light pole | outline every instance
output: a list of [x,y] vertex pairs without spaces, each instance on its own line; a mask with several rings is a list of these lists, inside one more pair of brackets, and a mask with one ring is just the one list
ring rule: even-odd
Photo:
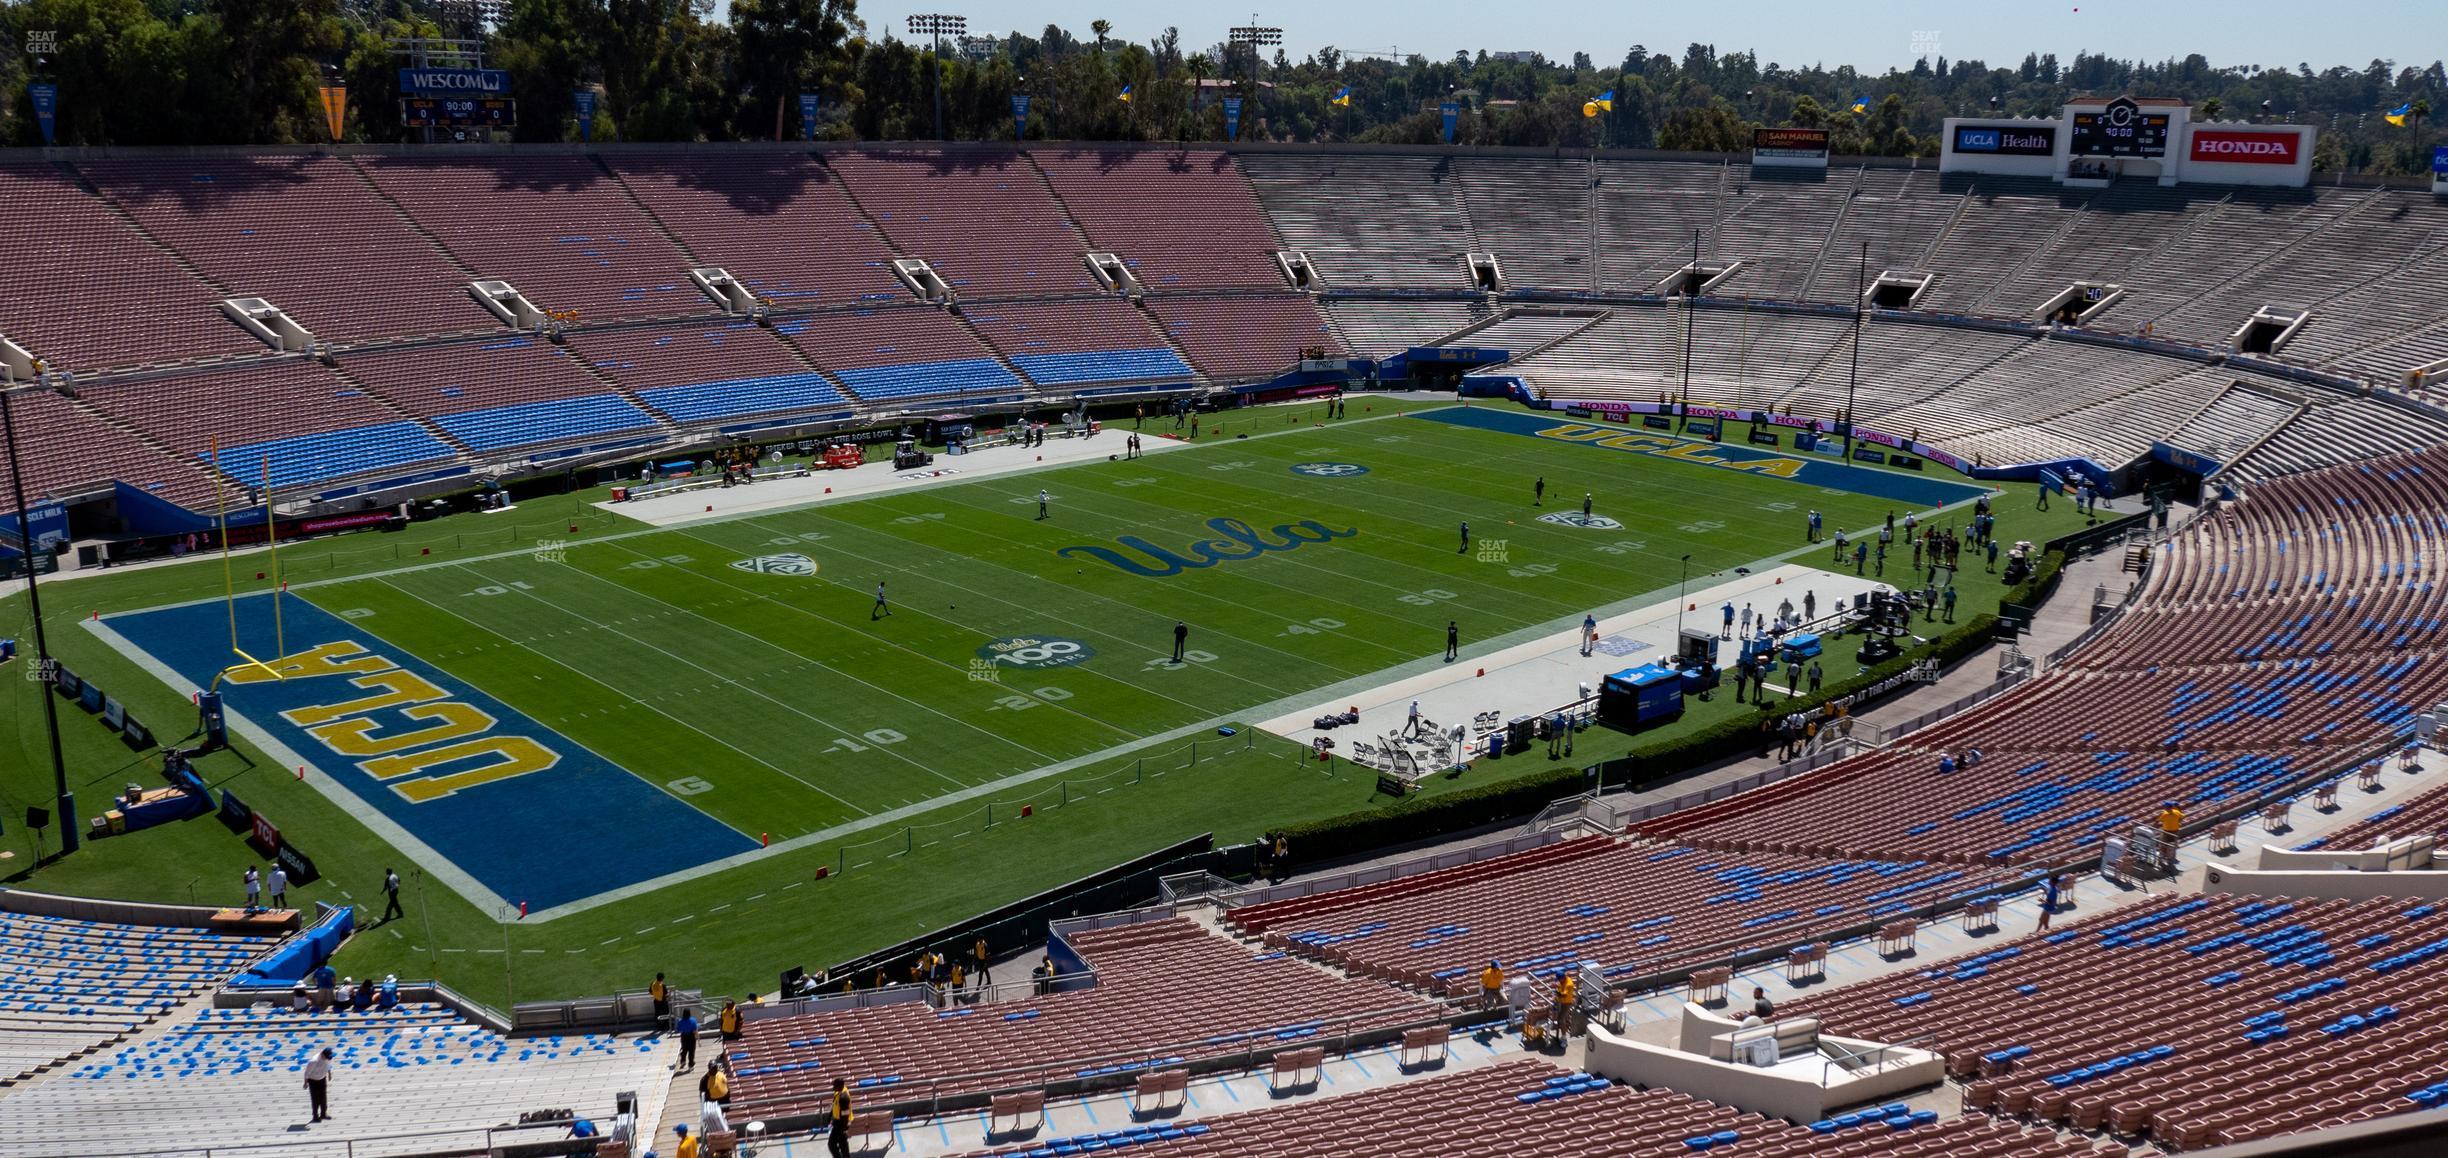
[[1683,554],[1681,558],[1681,575],[1678,585],[1677,605],[1678,609],[1676,647],[1680,651],[1680,639],[1684,623],[1684,614],[1687,606],[1686,599],[1690,554]]
[[1852,462],[1854,445],[1855,406],[1857,393],[1860,350],[1866,306],[1866,271],[1868,242],[1863,241],[1857,275],[1857,292],[1854,313],[1850,372],[1848,382],[1847,405],[1843,413],[1845,441],[1844,446],[1844,460]]
[[965,36],[966,21],[964,16],[939,13],[911,14],[907,19],[907,29],[912,34],[932,37],[931,68],[934,74],[933,105],[935,137],[940,140],[944,139],[944,121],[941,89],[941,42],[944,35]]
[[1263,46],[1280,46],[1282,42],[1282,29],[1278,27],[1261,26],[1257,24],[1257,15],[1253,13],[1250,25],[1232,27],[1228,32],[1228,43],[1249,46],[1252,60],[1249,90],[1249,98],[1255,105],[1259,104],[1260,69],[1261,61],[1259,51]]
[[38,672],[45,686],[38,694],[43,703],[49,749],[56,787],[55,815],[61,831],[61,855],[76,852],[81,847],[73,796],[69,788],[61,745],[54,693],[55,668],[47,647],[47,637],[39,595],[34,536],[31,529],[32,510],[26,496],[11,402],[12,390],[0,389],[0,441],[5,443],[18,522],[18,541],[27,567],[27,591],[33,627]]

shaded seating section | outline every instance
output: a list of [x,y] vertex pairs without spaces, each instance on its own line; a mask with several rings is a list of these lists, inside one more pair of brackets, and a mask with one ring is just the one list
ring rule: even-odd
[[1272,255],[1282,247],[1251,186],[1227,153],[1203,150],[1114,152],[1040,149],[1031,153],[1076,221],[1083,227],[1096,250],[1119,254],[1149,291],[1221,287],[1284,288],[1285,280]]
[[[202,463],[183,461],[155,450],[126,428],[110,424],[58,394],[28,390],[11,396],[9,404],[18,431],[29,498],[63,498],[108,491],[114,479],[153,496],[194,508],[209,508],[212,494],[212,475]],[[4,472],[10,458],[5,447],[0,447],[0,472]]]
[[[953,1092],[1173,1068],[1197,1059],[1288,1046],[1342,1031],[1321,1028],[1331,1020],[1359,1017],[1350,1027],[1382,1028],[1435,1016],[1431,1003],[1379,983],[1338,977],[1278,952],[1256,952],[1183,919],[1170,919],[1077,935],[1071,943],[1098,973],[1095,987],[1046,996],[944,1009],[913,1003],[752,1020],[731,1055],[737,1067],[733,1115],[799,1113],[828,1103],[831,1080],[848,1079],[865,1105]],[[1001,1071],[1004,1077],[935,1084],[934,1080]]]
[[133,233],[61,170],[44,163],[0,165],[0,241],[10,256],[12,293],[0,309],[0,334],[56,368],[78,372],[258,352],[264,347],[221,315],[213,303],[226,296],[188,274],[168,256]]
[[175,451],[211,461],[215,453],[224,473],[250,487],[264,484],[267,458],[270,466],[269,486],[290,487],[385,471],[400,471],[453,461],[456,453],[423,426],[311,361],[290,360],[85,388],[81,396],[107,414],[135,425]]
[[1269,377],[1293,368],[1304,349],[1324,347],[1332,357],[1343,353],[1342,344],[1325,325],[1311,299],[1300,295],[1276,295],[1152,298],[1147,303],[1167,335],[1200,371],[1220,380]]
[[375,196],[350,161],[330,156],[246,156],[82,162],[77,168],[108,198],[238,297],[265,297],[318,337],[330,341],[496,329],[499,322],[470,299],[463,288],[470,279]]
[[815,361],[863,400],[870,402],[903,402],[934,398],[944,401],[1018,397],[1022,383],[940,307],[915,305],[819,315],[780,323],[775,329],[796,341]]
[[14,1080],[43,1067],[124,1036],[239,972],[252,958],[276,944],[281,938],[226,935],[202,930],[96,922],[29,914],[0,913],[0,1080]]
[[1086,248],[1027,156],[1010,152],[893,150],[833,153],[825,159],[901,253],[927,261],[961,298],[1088,293],[1101,289],[1084,264]]
[[723,267],[744,285],[784,310],[907,298],[908,292],[891,273],[892,253],[844,192],[838,175],[819,160],[797,151],[718,149],[671,156],[630,153],[604,154],[604,163],[684,243],[700,265]]
[[1236,928],[1263,936],[1265,944],[1441,994],[1476,993],[1478,970],[1493,959],[1508,971],[1560,972],[1589,961],[1612,973],[1651,973],[1752,948],[1782,949],[1826,932],[1902,916],[1947,898],[1976,895],[2004,882],[1997,875],[1957,865],[1752,855],[1737,861],[1691,849],[1586,837],[1483,862],[1315,896],[1234,909],[1225,919]]
[[576,1107],[598,1115],[623,1091],[640,1091],[643,1120],[658,1112],[676,1048],[659,1036],[576,1035],[509,1039],[461,1019],[444,1005],[406,1004],[390,1011],[296,1013],[285,1010],[204,1010],[196,1019],[154,1032],[0,1100],[0,1157],[184,1147],[203,1136],[228,1147],[291,1141],[308,1114],[300,1071],[323,1048],[335,1050],[331,1122],[314,1128],[313,1140],[339,1148],[344,1141],[420,1132],[427,1137],[353,1142],[357,1154],[432,1152],[437,1130],[469,1129],[481,1150],[482,1130],[538,1109]]
[[1464,206],[1456,158],[1303,152],[1245,154],[1235,158],[1265,203],[1288,248],[1303,251],[1326,288],[1338,290],[1468,288],[1471,282],[1462,257],[1477,247]]
[[1321,303],[1326,320],[1348,349],[1359,355],[1380,358],[1403,352],[1410,347],[1433,345],[1457,331],[1495,316],[1486,302],[1430,299],[1375,300],[1359,299],[1326,299]]
[[683,423],[767,415],[815,416],[848,411],[849,404],[838,389],[809,367],[775,333],[746,322],[716,322],[575,334],[566,339],[570,350],[659,412]]
[[1980,1117],[1938,1123],[1931,1112],[1856,1114],[1806,1127],[1658,1088],[1638,1089],[1531,1060],[1516,1060],[1394,1086],[1206,1119],[1139,1125],[970,1153],[973,1158],[1023,1158],[1124,1149],[1185,1158],[1264,1155],[1286,1158],[1337,1158],[1361,1153],[1443,1158],[1519,1152],[1551,1158],[1666,1158],[1702,1152],[1748,1156],[1830,1155],[1895,1156],[2007,1155],[2070,1156],[2096,1153],[2091,1144]]
[[1929,1035],[1953,1074],[1974,1079],[1964,1092],[1965,1107],[2146,1139],[2164,1149],[2225,1144],[2418,1109],[2432,1103],[2409,1096],[2434,1085],[2448,1056],[2448,1003],[2438,995],[2448,964],[2448,907],[2389,899],[2355,901],[2171,895],[2120,908],[2079,924],[1931,966],[1795,1001],[1788,1014],[1820,1017],[1827,1032],[1893,1042]]
[[1039,304],[997,303],[966,305],[964,315],[975,329],[1039,385],[1056,386],[1155,379],[1187,380],[1192,372],[1136,308],[1118,298],[1091,298]]
[[364,171],[479,278],[507,280],[540,310],[577,310],[579,322],[714,312],[713,304],[686,278],[690,260],[629,202],[610,174],[590,156],[507,154],[487,158],[371,157],[359,160]]
[[586,372],[567,348],[523,334],[470,343],[378,352],[342,358],[340,370],[411,412],[431,419],[450,436],[478,453],[608,436],[654,428],[654,418]]

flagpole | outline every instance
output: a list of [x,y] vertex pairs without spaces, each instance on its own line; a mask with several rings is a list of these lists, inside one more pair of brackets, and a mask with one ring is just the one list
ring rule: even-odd
[[1866,274],[1868,241],[1862,243],[1860,261],[1857,273],[1857,295],[1855,300],[1850,373],[1848,383],[1847,405],[1843,415],[1845,431],[1845,460],[1851,462],[1854,442],[1853,436],[1861,343],[1866,303]]

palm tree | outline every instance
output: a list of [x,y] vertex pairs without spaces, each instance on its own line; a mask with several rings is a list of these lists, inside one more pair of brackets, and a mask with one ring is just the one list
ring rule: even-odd
[[2220,98],[2212,97],[2205,101],[2202,107],[2202,118],[2207,121],[2214,121],[2219,120],[2224,107],[2223,102]]
[[1101,19],[1093,20],[1090,26],[1092,33],[1096,38],[1098,50],[1100,56],[1104,53],[1107,39],[1112,27],[1109,21]]
[[1186,141],[1197,131],[1199,108],[1199,102],[1203,94],[1203,83],[1208,73],[1210,60],[1205,52],[1192,54],[1187,61],[1188,70],[1192,79],[1188,104],[1189,121],[1179,137]]

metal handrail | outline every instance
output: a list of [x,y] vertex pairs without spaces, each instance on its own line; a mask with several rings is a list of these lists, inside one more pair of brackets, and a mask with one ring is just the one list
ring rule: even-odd
[[[1403,1030],[1435,1025],[1454,1025],[1484,1018],[1490,1011],[1475,1009],[1467,999],[1422,997],[1405,1004],[1297,1024],[1309,1031],[1289,1040],[1275,1037],[1282,1027],[1244,1031],[1246,1048],[1216,1053],[1213,1037],[1121,1052],[1073,1057],[1001,1069],[942,1075],[860,1091],[873,1108],[923,1107],[930,1115],[940,1114],[947,1099],[983,1100],[999,1094],[1046,1090],[1065,1082],[1078,1082],[1083,1089],[1105,1081],[1118,1081],[1172,1065],[1212,1070],[1257,1068],[1260,1058],[1324,1043],[1330,1026],[1334,1028],[1335,1053],[1349,1053],[1357,1036],[1397,1035]],[[736,1107],[785,1110],[799,1100],[790,1094],[759,1098],[735,1094]],[[788,1115],[766,1117],[769,1128],[796,1129],[798,1124]],[[1362,1023],[1400,1017],[1398,1021],[1363,1028]],[[925,1090],[922,1095],[895,1097],[901,1091]]]
[[1882,1044],[1877,1049],[1855,1053],[1845,1053],[1841,1056],[1823,1059],[1820,1086],[1827,1089],[1831,1083],[1831,1068],[1864,1059],[1876,1059],[1871,1065],[1883,1064],[1885,1056],[1889,1051],[1912,1047],[1916,1044],[1935,1040],[1934,1033],[1923,1033],[1899,1041]]

